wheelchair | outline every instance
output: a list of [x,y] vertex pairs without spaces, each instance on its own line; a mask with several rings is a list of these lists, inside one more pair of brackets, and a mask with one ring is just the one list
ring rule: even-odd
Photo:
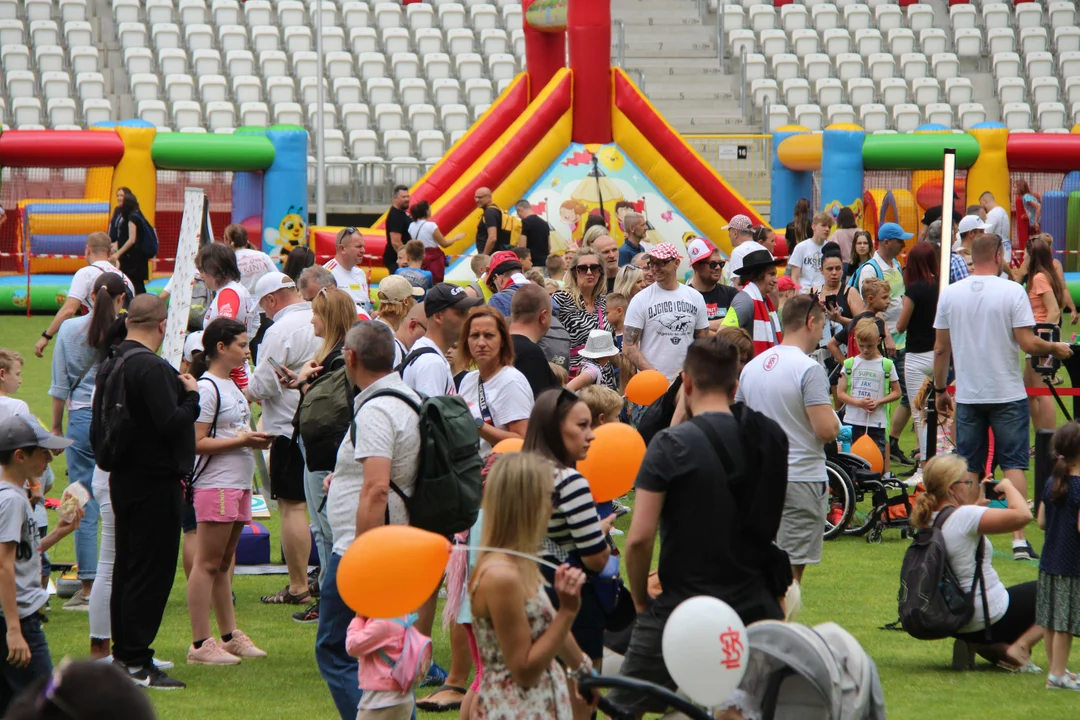
[[865,536],[867,543],[882,543],[884,530],[899,529],[903,539],[910,535],[909,519],[912,503],[907,487],[902,481],[892,478],[883,478],[882,474],[871,470],[869,462],[856,455],[827,449],[826,468],[829,486],[829,502],[824,531],[824,539],[829,540],[842,535]]

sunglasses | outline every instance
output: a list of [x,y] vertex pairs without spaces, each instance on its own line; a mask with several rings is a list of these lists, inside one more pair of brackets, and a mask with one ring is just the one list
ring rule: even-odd
[[591,264],[589,265],[579,265],[575,268],[577,273],[582,274],[600,274],[603,269],[603,266],[598,264]]
[[663,259],[659,259],[653,258],[648,261],[648,265],[652,267],[659,268],[665,267],[669,264],[675,260],[671,258]]
[[725,261],[708,261],[708,267],[713,270],[718,269],[722,269],[725,265]]

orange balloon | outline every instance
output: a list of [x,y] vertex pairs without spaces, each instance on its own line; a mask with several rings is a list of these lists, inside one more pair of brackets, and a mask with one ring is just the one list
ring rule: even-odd
[[632,426],[620,423],[608,423],[595,429],[595,438],[588,451],[586,458],[578,462],[577,469],[589,482],[594,501],[606,502],[624,495],[631,489],[646,452],[646,445],[640,433]]
[[873,472],[883,472],[884,464],[883,457],[879,448],[872,438],[868,435],[863,435],[854,442],[851,447],[851,452],[869,462]]
[[632,402],[638,405],[650,405],[667,391],[669,384],[665,375],[658,370],[646,370],[636,374],[626,385],[626,397]]
[[523,439],[519,438],[508,438],[497,443],[492,449],[492,454],[521,452],[523,445]]
[[350,608],[362,616],[387,619],[401,616],[417,610],[436,591],[447,566],[452,546],[448,539],[437,534],[409,526],[389,525],[366,531],[355,540],[341,559],[337,574],[337,586],[341,597]]

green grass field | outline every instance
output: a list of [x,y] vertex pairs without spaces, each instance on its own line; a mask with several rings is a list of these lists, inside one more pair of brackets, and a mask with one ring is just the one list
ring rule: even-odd
[[[803,591],[804,610],[800,621],[810,624],[834,620],[852,632],[874,659],[881,674],[889,716],[898,720],[929,718],[972,719],[1020,717],[1021,713],[1042,719],[1078,717],[1077,696],[1044,690],[1045,676],[1010,675],[983,664],[975,673],[957,673],[950,670],[951,642],[918,642],[899,632],[882,630],[878,627],[895,620],[898,570],[906,544],[895,530],[886,532],[883,544],[869,545],[860,538],[842,538],[826,544],[823,563],[808,570]],[[159,716],[165,720],[233,718],[333,718],[336,713],[314,661],[315,626],[295,624],[289,615],[296,608],[263,606],[258,597],[280,589],[284,576],[235,578],[239,626],[270,654],[268,658],[229,668],[188,667],[183,663],[190,640],[183,573],[180,569],[155,648],[159,657],[177,662],[173,675],[189,684],[185,692],[152,694]],[[31,349],[47,318],[0,317],[0,344],[21,352],[27,360],[23,373],[25,381],[19,394],[47,425],[50,421],[47,392],[50,376],[49,357],[36,359]],[[54,659],[86,657],[89,652],[87,613],[62,612],[56,599],[46,627]],[[995,566],[1007,585],[1037,578],[1037,564],[1012,561],[1007,538],[995,538]],[[445,666],[450,662],[447,641],[440,631],[435,632],[436,659]],[[73,539],[67,538],[51,554],[56,560],[74,560]],[[58,496],[67,483],[63,456],[53,461],[58,483],[53,494]],[[1037,549],[1042,547],[1042,534],[1033,524],[1028,535]],[[1034,652],[1035,663],[1045,667],[1045,652],[1041,646]],[[276,517],[266,522],[276,540],[278,528]],[[910,430],[902,445],[909,450],[914,444]],[[420,714],[423,718],[453,717],[457,714]],[[625,530],[630,521],[626,516],[617,525]]]

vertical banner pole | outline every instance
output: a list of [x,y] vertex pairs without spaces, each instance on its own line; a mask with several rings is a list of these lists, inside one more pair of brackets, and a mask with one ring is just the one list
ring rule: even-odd
[[[942,233],[940,253],[939,282],[939,298],[949,283],[953,239],[952,229],[954,209],[953,195],[955,180],[956,149],[951,148],[944,149],[943,166],[942,199]],[[924,415],[925,450],[924,463],[936,455],[938,419],[935,394],[932,390],[928,397],[927,409]]]

